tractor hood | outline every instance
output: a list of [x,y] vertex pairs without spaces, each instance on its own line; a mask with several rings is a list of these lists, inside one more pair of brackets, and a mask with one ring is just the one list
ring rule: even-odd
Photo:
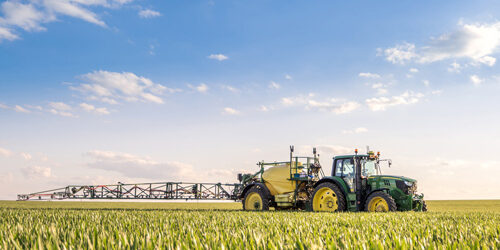
[[376,178],[385,179],[400,180],[408,182],[418,182],[414,179],[402,176],[388,175],[373,175],[367,178]]

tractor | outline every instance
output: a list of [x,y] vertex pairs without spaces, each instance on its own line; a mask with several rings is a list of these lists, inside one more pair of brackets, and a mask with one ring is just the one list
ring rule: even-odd
[[267,163],[263,161],[258,163],[259,171],[253,174],[238,174],[238,179],[241,184],[237,194],[242,203],[244,210],[268,210],[272,207],[276,210],[298,210],[331,212],[354,211],[386,212],[397,211],[427,211],[426,203],[423,199],[424,194],[417,194],[417,180],[401,176],[381,175],[381,162],[387,162],[390,166],[392,162],[390,159],[380,159],[380,151],[376,154],[367,148],[367,154],[358,154],[358,150],[354,149],[354,154],[337,156],[333,157],[333,163],[331,174],[326,176],[323,171],[319,161],[319,156],[313,147],[313,157],[294,156],[294,147],[290,145],[290,161]]

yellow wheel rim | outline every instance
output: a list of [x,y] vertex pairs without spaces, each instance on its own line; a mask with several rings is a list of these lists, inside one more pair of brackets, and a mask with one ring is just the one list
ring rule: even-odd
[[256,192],[253,192],[249,194],[245,200],[245,210],[262,210],[262,199],[260,195]]
[[338,200],[336,195],[334,191],[331,189],[327,187],[323,187],[316,192],[313,198],[313,210],[316,211],[324,211],[333,212],[338,210]]
[[373,212],[387,212],[389,211],[389,207],[387,202],[386,201],[386,200],[381,197],[376,197],[372,199],[371,199],[368,204],[368,211]]

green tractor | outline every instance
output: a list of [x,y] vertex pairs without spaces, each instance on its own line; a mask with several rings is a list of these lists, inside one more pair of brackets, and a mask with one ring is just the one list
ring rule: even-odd
[[258,163],[260,170],[254,174],[239,174],[238,178],[241,184],[238,190],[238,197],[242,202],[244,210],[268,210],[273,207],[277,210],[299,210],[332,212],[343,211],[365,211],[378,212],[401,211],[428,211],[422,194],[417,194],[417,181],[408,177],[381,175],[380,162],[387,161],[390,167],[391,159],[380,159],[380,153],[376,154],[368,149],[366,154],[358,154],[357,148],[354,154],[350,155],[334,156],[331,174],[326,177],[319,162],[319,156],[314,148],[312,157],[293,156],[294,147],[290,146],[290,161],[268,163],[262,162]]

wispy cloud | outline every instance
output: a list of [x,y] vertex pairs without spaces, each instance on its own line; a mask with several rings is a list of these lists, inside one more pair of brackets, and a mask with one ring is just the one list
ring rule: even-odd
[[13,109],[14,111],[24,113],[31,113],[30,111],[18,105],[15,105]]
[[209,88],[205,83],[202,83],[196,86],[190,84],[186,85],[191,89],[201,93],[205,93],[208,92]]
[[401,105],[405,105],[418,103],[420,100],[424,95],[420,93],[416,93],[409,91],[407,91],[398,96],[386,97],[380,97],[370,98],[365,101],[369,108],[373,111],[381,111],[385,110],[389,107]]
[[227,85],[223,85],[222,88],[223,89],[227,90],[233,93],[239,93],[240,91],[239,89],[233,86]]
[[478,86],[485,80],[481,78],[477,75],[471,75],[470,77],[470,81],[476,86]]
[[276,83],[278,82],[271,81],[268,86],[268,88],[276,90],[281,88],[280,84]]
[[142,18],[152,18],[161,16],[161,14],[160,12],[149,9],[139,10],[138,15]]
[[361,77],[366,78],[377,79],[381,77],[379,74],[372,73],[366,72],[362,72],[361,74],[360,72],[358,76]]
[[10,150],[3,148],[0,147],[0,156],[8,157],[12,155],[12,152]]
[[54,114],[54,115],[58,115],[66,117],[78,117],[75,115],[71,112],[72,108],[71,106],[65,103],[61,102],[50,102],[48,112]]
[[88,100],[95,100],[112,104],[117,104],[119,100],[130,102],[137,102],[137,101],[161,104],[164,102],[161,95],[165,93],[173,93],[178,92],[181,90],[168,88],[149,79],[130,72],[112,72],[99,70],[89,73],[82,76],[81,77],[85,83],[83,83],[75,87],[73,86],[69,88],[85,94]]
[[87,112],[93,113],[101,115],[106,115],[110,113],[105,107],[98,108],[93,105],[85,103],[81,103],[79,106],[84,110]]
[[303,96],[289,97],[282,98],[281,101],[282,105],[287,106],[303,106],[307,110],[313,110],[324,111],[333,113],[338,114],[344,114],[349,113],[357,109],[361,106],[358,102],[352,101],[341,101],[334,98],[323,100],[318,101],[312,93],[307,96]]
[[47,30],[43,24],[61,20],[58,18],[62,16],[67,16],[83,20],[102,27],[106,27],[106,23],[94,12],[90,9],[94,7],[115,8],[132,1],[126,0],[94,0],[90,1],[80,0],[54,0],[30,1],[26,3],[15,0],[7,0],[1,4],[0,9],[2,16],[0,16],[0,41],[5,40],[14,40],[19,39],[18,31],[23,30],[29,32],[38,32]]
[[232,115],[236,115],[240,114],[240,111],[237,110],[233,108],[227,107],[226,106],[223,110],[223,114]]
[[21,171],[23,174],[25,176],[29,178],[48,178],[52,176],[52,171],[50,167],[35,166],[31,166],[29,167],[25,167],[21,169]]
[[383,55],[387,61],[396,64],[403,64],[413,61],[419,63],[429,63],[449,59],[458,59],[462,58],[469,59],[474,64],[478,65],[482,64],[492,66],[496,63],[496,58],[491,56],[500,46],[500,22],[492,23],[470,23],[472,24],[459,23],[457,30],[447,33],[441,35],[436,38],[432,38],[428,44],[418,48],[413,43],[403,43],[391,48],[383,49],[379,49],[379,55]]
[[0,103],[0,109],[3,109],[12,110],[16,112],[23,113],[30,113],[32,112],[28,109],[19,105],[15,105],[11,107],[7,105],[3,104]]
[[212,54],[207,57],[210,59],[215,59],[213,60],[223,61],[229,59],[229,57],[223,54]]
[[347,130],[343,130],[342,133],[345,134],[356,134],[368,132],[368,129],[367,129],[363,127],[358,127],[358,128]]
[[85,154],[92,162],[87,165],[93,168],[117,172],[123,174],[124,176],[131,177],[159,179],[174,181],[179,180],[184,180],[184,178],[192,178],[194,175],[193,167],[188,164],[174,161],[170,162],[158,162],[148,157],[144,157],[126,153],[109,151],[93,150]]

